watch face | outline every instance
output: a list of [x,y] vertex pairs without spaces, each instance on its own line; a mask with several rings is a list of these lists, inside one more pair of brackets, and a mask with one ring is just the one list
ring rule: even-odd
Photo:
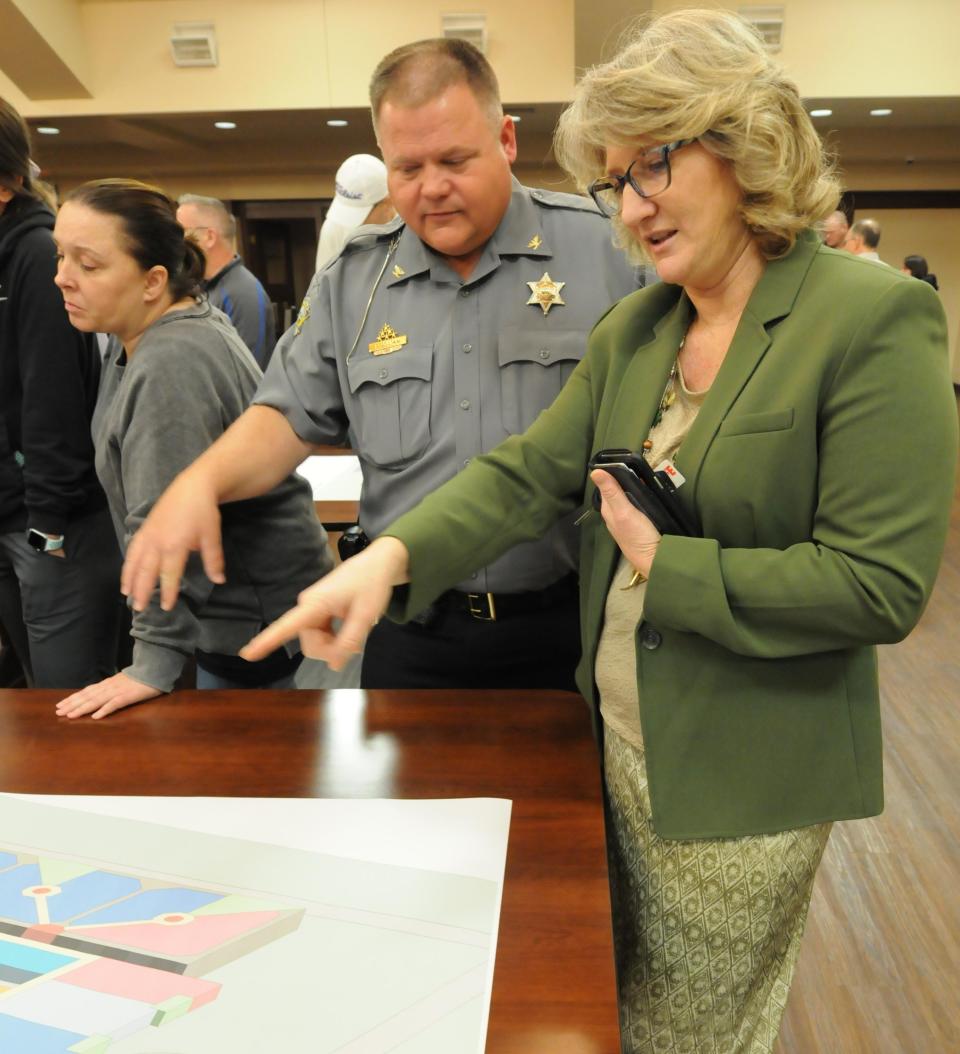
[[36,550],[40,552],[45,550],[47,539],[42,533],[34,529],[30,529],[27,533],[27,540],[29,545]]
[[27,538],[28,544],[38,552],[49,552],[62,548],[63,544],[63,540],[62,536],[56,539],[50,539],[43,532],[30,528],[27,533]]

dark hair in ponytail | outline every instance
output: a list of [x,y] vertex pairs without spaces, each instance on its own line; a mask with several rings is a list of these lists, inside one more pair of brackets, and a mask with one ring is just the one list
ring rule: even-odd
[[904,260],[904,266],[910,273],[914,277],[924,281],[931,285],[936,291],[940,288],[935,274],[929,273],[928,264],[925,258],[919,255],[909,255]]
[[31,151],[29,131],[25,122],[16,109],[4,99],[0,97],[0,185],[13,192],[15,196],[7,207],[13,210],[22,199],[41,200],[34,190],[30,170],[30,155]]
[[145,272],[155,266],[163,266],[168,274],[169,289],[175,300],[200,295],[206,260],[201,249],[191,240],[186,238],[184,229],[176,220],[176,204],[158,188],[135,180],[113,178],[87,182],[70,192],[63,201],[83,204],[93,210],[119,218],[127,243],[127,250]]

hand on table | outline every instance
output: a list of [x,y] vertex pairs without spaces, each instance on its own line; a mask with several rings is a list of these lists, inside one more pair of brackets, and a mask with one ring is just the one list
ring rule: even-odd
[[645,578],[649,577],[651,567],[661,536],[659,532],[648,517],[631,503],[621,487],[610,473],[598,469],[591,472],[590,477],[600,492],[602,502],[600,511],[606,525],[627,561]]
[[129,544],[121,576],[121,591],[131,598],[134,610],[141,611],[145,609],[159,580],[161,593],[161,607],[168,612],[176,602],[184,569],[190,552],[200,551],[205,572],[212,582],[221,583],[225,582],[219,508],[214,493],[189,477],[181,475],[167,488]]
[[[377,540],[361,553],[347,560],[299,595],[297,604],[254,638],[240,651],[241,656],[250,661],[262,659],[287,641],[299,635],[304,656],[324,660],[335,671],[342,669],[351,656],[361,651],[364,641],[388,606],[393,586],[407,580],[408,554],[405,546],[395,538],[386,537]],[[338,630],[334,625],[334,620],[343,620]]]
[[137,681],[123,673],[119,673],[87,687],[61,700],[56,706],[56,714],[61,717],[76,718],[92,714],[93,719],[100,719],[122,708],[160,696],[164,693],[152,687]]

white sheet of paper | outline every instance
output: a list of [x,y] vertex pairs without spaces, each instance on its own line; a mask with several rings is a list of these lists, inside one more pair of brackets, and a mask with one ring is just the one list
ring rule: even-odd
[[362,475],[358,458],[353,455],[318,455],[307,458],[299,467],[297,472],[311,483],[314,501],[359,500],[362,483]]
[[216,1001],[159,1028],[150,1027],[114,1040],[110,1054],[208,1054],[215,1049],[247,1054],[280,1048],[290,1054],[482,1054],[488,1020],[511,803],[502,799],[408,800],[113,797],[2,795],[0,799],[0,849],[56,860],[81,860],[96,866],[255,897],[271,897],[307,911],[300,928],[211,972],[209,978],[223,984]]

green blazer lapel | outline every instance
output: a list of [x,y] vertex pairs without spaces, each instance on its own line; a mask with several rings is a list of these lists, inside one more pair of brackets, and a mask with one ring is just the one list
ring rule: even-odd
[[[648,434],[692,311],[689,300],[674,288],[677,300],[651,329],[647,327],[635,336],[639,341],[628,354],[629,358],[621,373],[608,378],[606,385],[617,388],[611,411],[605,420],[601,417],[595,437],[595,452],[600,449],[622,447],[638,452]],[[592,512],[598,519],[590,562],[591,571],[583,623],[588,627],[588,646],[591,674],[608,591],[619,559],[619,550],[611,535],[602,525],[599,512]],[[587,482],[586,501],[592,501],[593,487]],[[671,295],[666,289],[656,288],[659,294]]]
[[653,328],[652,338],[636,347],[624,372],[618,380],[618,390],[607,425],[602,435],[598,435],[598,449],[606,447],[623,447],[635,452],[639,451],[649,432],[682,340],[690,321],[692,307],[686,296],[682,295],[676,304]]
[[803,232],[789,256],[769,263],[748,302],[727,354],[694,422],[676,457],[677,466],[688,481],[682,491],[692,508],[703,462],[720,426],[764,356],[772,341],[769,325],[790,314],[807,272],[820,245],[819,238],[812,232]]

